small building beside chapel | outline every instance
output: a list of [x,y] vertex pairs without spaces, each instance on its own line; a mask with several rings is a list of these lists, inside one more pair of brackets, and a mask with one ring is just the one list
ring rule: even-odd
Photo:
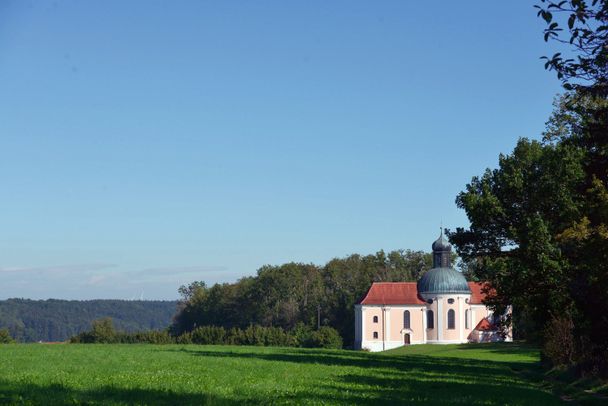
[[372,284],[367,293],[359,303],[355,305],[355,348],[373,351],[381,351],[412,344],[449,344],[475,342],[513,341],[511,331],[507,331],[505,337],[495,326],[495,317],[483,302],[485,295],[482,283],[468,282],[462,274],[451,267],[451,246],[441,231],[440,237],[432,244],[433,256],[433,268],[422,275],[418,282],[376,282]]

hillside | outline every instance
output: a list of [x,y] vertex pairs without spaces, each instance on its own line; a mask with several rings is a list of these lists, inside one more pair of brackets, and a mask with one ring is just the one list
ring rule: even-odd
[[74,335],[90,328],[91,321],[99,318],[110,317],[114,320],[115,327],[119,330],[124,330],[128,332],[155,329],[163,329],[169,326],[176,309],[177,302],[171,301],[147,301],[101,300],[74,301],[50,299],[46,300],[10,299],[0,301],[0,328],[8,328],[13,337],[22,342],[53,341],[63,341]]

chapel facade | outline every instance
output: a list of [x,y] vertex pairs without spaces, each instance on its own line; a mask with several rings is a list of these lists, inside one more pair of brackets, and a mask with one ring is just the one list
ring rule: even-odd
[[373,351],[381,351],[413,344],[449,344],[477,342],[512,341],[512,332],[501,333],[496,326],[497,319],[482,301],[486,295],[483,283],[467,282],[462,274],[451,267],[451,246],[441,231],[440,237],[432,244],[433,256],[433,268],[422,275],[418,282],[374,282],[364,297],[355,307],[355,348]]

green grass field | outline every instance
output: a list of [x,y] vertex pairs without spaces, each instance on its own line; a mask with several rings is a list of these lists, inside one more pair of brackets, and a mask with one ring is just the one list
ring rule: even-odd
[[233,404],[256,403],[359,404],[394,404],[533,405],[538,406],[560,403],[543,384],[538,364],[539,354],[532,348],[517,344],[454,345],[444,346],[420,345],[377,354],[351,351],[226,346],[134,345],[58,345],[23,344],[0,346],[0,404]]

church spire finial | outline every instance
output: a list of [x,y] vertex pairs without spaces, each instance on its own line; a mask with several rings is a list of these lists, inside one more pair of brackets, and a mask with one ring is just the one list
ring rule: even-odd
[[434,242],[432,246],[433,252],[433,268],[444,267],[450,267],[451,261],[451,246],[449,242],[444,235],[444,231],[442,221],[441,222],[440,231],[440,235],[438,239]]

